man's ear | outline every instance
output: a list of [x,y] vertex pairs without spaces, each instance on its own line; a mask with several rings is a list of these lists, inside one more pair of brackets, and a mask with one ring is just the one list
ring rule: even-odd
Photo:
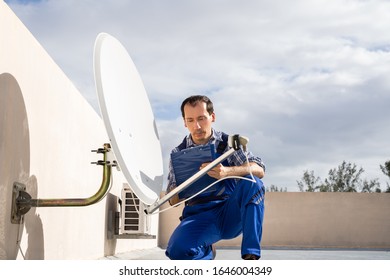
[[213,113],[211,114],[212,120],[212,122],[215,122],[216,118],[216,117],[215,113]]
[[187,128],[186,122],[184,118],[183,117],[183,122],[185,127]]

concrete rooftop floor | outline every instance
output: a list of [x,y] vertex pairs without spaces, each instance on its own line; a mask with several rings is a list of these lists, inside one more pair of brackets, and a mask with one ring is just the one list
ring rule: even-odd
[[[262,256],[261,260],[390,260],[390,250],[376,250],[354,249],[262,249]],[[165,255],[165,250],[161,248],[157,247],[156,248],[141,250],[136,250],[125,253],[118,254],[114,256],[109,256],[102,259],[119,260],[169,260]],[[233,249],[217,248],[216,260],[240,260],[240,250],[235,248]]]

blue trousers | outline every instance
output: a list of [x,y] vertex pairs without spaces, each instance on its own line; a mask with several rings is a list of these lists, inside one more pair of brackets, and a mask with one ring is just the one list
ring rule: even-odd
[[176,260],[205,260],[213,258],[211,245],[220,240],[225,239],[231,239],[236,237],[242,233],[241,255],[250,254],[261,256],[261,249],[260,245],[262,236],[262,227],[264,215],[264,196],[265,190],[262,182],[259,178],[255,177],[256,183],[242,179],[237,182],[232,194],[225,201],[214,201],[192,206],[185,206],[181,222],[175,230],[170,238],[166,251],[166,256],[171,259]]

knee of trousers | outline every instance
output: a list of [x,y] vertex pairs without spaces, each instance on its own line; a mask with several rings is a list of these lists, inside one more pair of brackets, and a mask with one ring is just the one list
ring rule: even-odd
[[202,252],[201,248],[191,248],[187,246],[184,242],[176,242],[174,243],[169,245],[166,251],[166,256],[172,260],[191,260],[201,258],[204,253],[205,252]]
[[253,203],[257,205],[263,202],[264,198],[265,190],[263,182],[258,178],[254,177],[256,182],[254,182],[246,180],[240,180],[239,184],[239,188],[242,193],[243,197],[243,198],[246,202],[245,204],[249,203]]

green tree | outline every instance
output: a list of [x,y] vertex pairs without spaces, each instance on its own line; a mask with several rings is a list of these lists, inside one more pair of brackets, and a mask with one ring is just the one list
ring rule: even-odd
[[[390,178],[390,161],[386,161],[384,165],[380,165],[380,167],[382,171],[386,176]],[[387,184],[387,188],[385,192],[388,193],[390,193],[390,186],[388,182]]]
[[360,187],[361,190],[363,182],[360,177],[364,170],[363,168],[358,169],[356,164],[348,163],[344,161],[337,168],[329,170],[328,177],[325,181],[325,185],[327,190],[333,192],[357,192]]
[[370,193],[374,192],[381,193],[382,191],[379,184],[378,179],[373,179],[375,180],[369,180],[371,181],[364,180],[362,184],[362,188],[361,192],[365,192]]
[[287,192],[287,188],[281,188],[280,186],[280,188],[275,185],[271,184],[269,188],[268,186],[266,189],[266,192]]
[[[336,168],[329,170],[328,174],[328,178],[326,178],[324,183],[322,183],[320,177],[314,175],[314,171],[305,170],[301,180],[297,182],[300,191],[305,192],[359,192],[357,191],[373,193],[374,192],[382,192],[378,179],[370,180],[360,178],[364,171],[364,168],[357,168],[356,164],[348,163],[344,161]],[[384,166],[380,165],[382,170],[390,179],[390,161],[387,161]],[[390,187],[387,183],[387,192],[390,192]]]
[[298,186],[301,192],[310,192],[321,191],[321,188],[322,184],[318,184],[320,181],[320,177],[316,177],[314,174],[314,171],[310,171],[310,173],[307,169],[304,173],[302,178],[301,181],[297,181]]

